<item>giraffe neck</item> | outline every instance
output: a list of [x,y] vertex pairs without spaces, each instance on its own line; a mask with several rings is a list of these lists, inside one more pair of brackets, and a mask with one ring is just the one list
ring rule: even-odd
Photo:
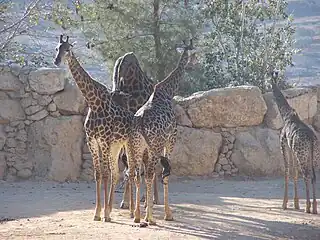
[[162,81],[157,84],[156,84],[155,88],[160,90],[165,93],[172,98],[176,93],[179,86],[179,84],[184,74],[186,65],[187,65],[188,61],[188,50],[185,49],[180,57],[179,61],[175,69]]
[[102,105],[107,103],[109,98],[108,90],[105,86],[98,82],[93,79],[92,78],[83,68],[72,51],[70,51],[67,56],[67,60],[69,68],[74,79],[78,87],[85,99],[88,104],[93,110],[98,107]]
[[281,116],[284,121],[288,120],[288,119],[293,111],[293,110],[289,104],[288,103],[286,99],[279,88],[275,83],[272,83],[272,89],[273,95],[275,99],[275,101],[279,109],[280,113]]

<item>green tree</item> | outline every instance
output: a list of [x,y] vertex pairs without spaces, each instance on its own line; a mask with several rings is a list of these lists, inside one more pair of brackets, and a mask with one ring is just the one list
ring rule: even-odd
[[292,64],[292,57],[297,51],[293,46],[295,41],[294,36],[295,31],[292,25],[293,18],[285,13],[287,5],[287,1],[281,0],[274,0],[258,1],[254,0],[240,1],[217,0],[213,1],[207,1],[204,5],[203,12],[206,18],[209,31],[204,38],[204,54],[202,59],[204,76],[207,80],[203,86],[205,89],[212,88],[249,84],[257,86],[264,92],[267,86],[265,80],[268,73],[273,67],[283,71],[288,66]]
[[[79,17],[76,18],[65,15],[62,21],[66,26],[66,21],[70,26],[81,28],[89,43],[89,47],[96,49],[109,64],[110,73],[116,59],[127,52],[132,51],[137,55],[144,69],[154,80],[159,81],[163,79],[175,66],[179,58],[179,54],[176,50],[177,44],[181,44],[183,40],[187,40],[191,37],[195,37],[202,29],[200,10],[189,5],[186,6],[184,1],[162,0],[126,0],[112,1],[98,0],[91,3],[80,3],[80,1],[75,1],[75,10]],[[61,19],[59,13],[56,19]]]

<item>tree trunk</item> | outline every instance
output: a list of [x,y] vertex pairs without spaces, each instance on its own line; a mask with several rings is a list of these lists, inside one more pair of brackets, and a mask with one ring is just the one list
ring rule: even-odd
[[154,30],[153,34],[155,45],[156,65],[156,82],[158,82],[164,79],[165,75],[165,67],[163,63],[163,58],[161,49],[162,49],[161,43],[160,30],[160,26],[159,22],[160,22],[159,10],[160,4],[160,0],[154,0],[153,6],[154,8]]

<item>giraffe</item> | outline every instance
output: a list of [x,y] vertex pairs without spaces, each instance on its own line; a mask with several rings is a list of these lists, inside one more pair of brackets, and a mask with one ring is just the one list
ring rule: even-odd
[[[172,213],[168,201],[168,186],[171,169],[169,158],[176,141],[177,129],[177,125],[172,100],[182,78],[188,63],[192,63],[194,54],[189,54],[193,48],[191,39],[189,45],[185,45],[183,52],[175,69],[163,80],[155,85],[152,94],[146,103],[136,112],[133,127],[133,131],[128,141],[128,149],[127,147],[129,169],[128,170],[130,198],[130,212],[134,214],[134,222],[140,222],[140,205],[137,199],[140,199],[140,180],[139,167],[143,162],[145,170],[145,179],[147,190],[147,200],[145,221],[148,221],[150,225],[155,224],[152,214],[153,203],[151,197],[151,186],[155,171],[155,166],[159,160],[163,166],[162,175],[162,179],[164,186],[164,206],[165,214],[164,219],[168,221],[173,220]],[[133,206],[132,185],[135,181],[136,189],[136,199],[135,208],[133,211]],[[142,159],[143,152],[148,149],[148,159]]]
[[320,155],[320,150],[316,136],[312,129],[306,125],[303,121],[301,121],[297,113],[289,104],[277,85],[278,72],[273,72],[272,74],[271,83],[273,95],[280,112],[282,118],[284,122],[284,126],[281,131],[280,138],[281,150],[284,158],[285,174],[285,185],[283,203],[283,210],[287,209],[288,197],[289,166],[292,161],[293,166],[294,180],[294,205],[295,209],[300,209],[299,205],[298,190],[297,184],[298,180],[299,171],[298,167],[300,167],[306,187],[306,206],[305,210],[307,213],[311,213],[311,205],[309,193],[310,180],[312,184],[313,196],[312,213],[317,215],[317,206],[315,185],[316,181],[315,169],[317,164],[316,160]]
[[[129,103],[129,110],[135,113],[148,99],[152,93],[154,84],[152,80],[143,72],[137,59],[133,52],[129,52],[118,58],[115,64],[113,74],[113,87],[112,92],[120,91],[129,94],[131,97]],[[128,192],[129,188],[128,182],[125,180],[125,185],[123,197],[120,207],[121,209],[129,208],[128,204],[129,198]],[[158,189],[157,182],[157,178],[155,175],[154,184],[154,198],[153,203],[158,204],[159,202]],[[121,159],[124,164],[125,168],[124,172],[128,169],[127,159],[124,150],[119,154]],[[148,157],[146,150],[143,156],[144,158]],[[142,195],[141,201],[146,198]]]
[[[126,102],[128,105],[128,99],[126,99],[126,95],[122,96],[119,92],[114,93],[110,93],[104,85],[94,80],[82,67],[72,50],[73,45],[69,41],[69,36],[64,42],[63,35],[60,35],[59,43],[56,49],[57,53],[55,57],[54,64],[58,67],[64,58],[67,62],[71,73],[77,85],[89,106],[89,110],[84,125],[87,139],[87,143],[93,159],[94,174],[96,183],[96,204],[94,218],[95,221],[100,221],[101,207],[101,185],[103,179],[104,189],[104,222],[111,222],[110,214],[112,210],[112,205],[114,197],[114,189],[119,177],[118,160],[118,156],[121,149],[126,144],[132,122],[134,116],[130,111],[126,110]],[[108,180],[111,171],[111,181],[109,195],[108,194]]]

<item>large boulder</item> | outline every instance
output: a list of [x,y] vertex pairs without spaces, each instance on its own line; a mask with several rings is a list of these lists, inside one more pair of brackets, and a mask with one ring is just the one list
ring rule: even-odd
[[31,124],[28,130],[29,152],[29,159],[33,161],[34,175],[47,178],[51,180],[60,181],[71,180],[75,180],[79,177],[82,161],[82,152],[81,152],[84,133],[83,129],[82,116],[70,116],[68,117],[62,117],[58,118],[48,117],[45,119]]
[[190,127],[192,127],[192,123],[188,117],[184,109],[180,105],[176,104],[175,104],[174,108],[176,120],[178,125]]
[[30,88],[34,91],[40,94],[49,94],[47,95],[53,94],[60,91],[64,89],[66,82],[65,74],[66,74],[65,70],[64,69],[54,68],[40,68],[36,70],[29,73],[29,80]]
[[233,152],[231,158],[232,162],[236,165],[239,170],[240,174],[252,176],[275,176],[283,174],[284,169],[283,158],[280,148],[279,134],[278,131],[266,128],[254,127],[245,132],[238,132],[236,135],[236,140],[234,144]]
[[24,111],[21,106],[19,101],[15,100],[7,99],[0,99],[0,119],[5,119],[10,121],[21,120],[25,119],[25,115]]
[[82,114],[86,106],[85,99],[80,91],[76,85],[69,84],[65,87],[64,91],[58,93],[54,96],[53,100],[57,107],[60,113],[68,115],[73,114]]
[[[307,88],[294,88],[283,91],[284,96],[286,97],[288,102],[290,106],[296,110],[298,114],[301,119],[306,121],[311,122],[313,118],[317,112],[317,92],[315,89]],[[263,96],[268,107],[267,113],[266,113],[264,121],[269,128],[274,129],[279,129],[283,127],[283,121],[278,108],[274,99],[273,94],[270,92],[263,95]]]
[[22,87],[23,89],[23,85],[19,80],[19,78],[12,73],[9,66],[6,66],[2,64],[0,66],[0,90],[9,91],[19,91]]
[[234,87],[218,89],[214,89],[207,91],[194,93],[194,94],[186,98],[180,98],[176,97],[175,99],[186,111],[194,127],[200,128],[202,127],[206,128],[221,127],[227,127],[248,126],[259,125],[263,121],[267,108],[259,88],[254,86],[242,86],[238,87]]
[[320,114],[318,114],[314,117],[313,122],[313,127],[314,127],[316,131],[320,132]]
[[186,127],[178,126],[178,135],[177,140],[171,157],[172,175],[183,176],[195,175],[201,176],[210,174],[214,171],[214,167],[218,158],[219,152],[222,142],[222,138],[220,133],[216,133],[210,130],[200,129],[195,129]]

